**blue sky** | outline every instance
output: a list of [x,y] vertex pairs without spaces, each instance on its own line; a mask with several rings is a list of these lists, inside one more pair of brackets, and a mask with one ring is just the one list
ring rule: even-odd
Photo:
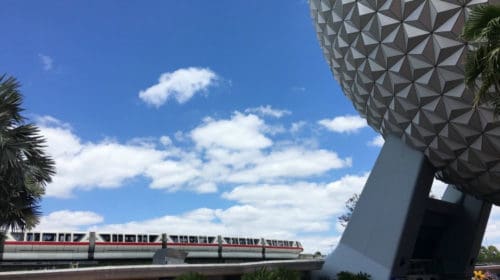
[[[3,42],[0,46],[0,64],[4,73],[14,76],[21,82],[26,115],[40,127],[48,142],[48,152],[56,160],[58,172],[42,200],[43,217],[39,229],[122,231],[143,232],[182,232],[258,236],[301,240],[309,253],[320,249],[325,254],[335,245],[342,230],[335,220],[343,211],[344,202],[353,194],[360,191],[383,143],[357,114],[332,77],[318,44],[306,1],[189,1],[5,1],[0,12]],[[491,241],[500,236],[500,230],[493,229],[490,235]]]

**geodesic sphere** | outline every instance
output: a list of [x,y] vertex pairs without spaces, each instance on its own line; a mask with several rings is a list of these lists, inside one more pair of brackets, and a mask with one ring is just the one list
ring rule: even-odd
[[383,135],[393,134],[398,136],[409,145],[423,152],[445,180],[470,193],[500,205],[500,121],[494,118],[492,108],[485,104],[473,109],[472,103],[474,95],[464,84],[464,61],[468,48],[467,44],[459,39],[466,17],[472,6],[479,4],[498,4],[497,0],[310,0],[310,7],[319,40],[326,59],[336,79],[361,116],[366,118],[369,125]]

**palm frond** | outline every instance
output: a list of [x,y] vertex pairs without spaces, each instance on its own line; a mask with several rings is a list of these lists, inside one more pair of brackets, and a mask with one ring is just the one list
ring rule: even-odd
[[45,154],[45,139],[41,136],[38,128],[32,124],[26,124],[21,112],[22,95],[19,90],[19,84],[16,79],[2,75],[0,79],[0,230],[5,230],[10,228],[19,229],[31,228],[38,223],[40,215],[39,203],[45,191],[45,186],[51,179],[55,172],[55,162]]
[[478,6],[473,8],[464,27],[461,37],[465,40],[469,41],[476,40],[481,36],[482,31],[488,24],[491,20],[500,17],[500,7],[491,5],[484,5]]

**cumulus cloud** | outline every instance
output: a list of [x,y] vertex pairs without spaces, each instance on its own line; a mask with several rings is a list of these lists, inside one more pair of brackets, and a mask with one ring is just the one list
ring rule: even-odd
[[372,140],[368,142],[368,146],[378,147],[382,147],[385,142],[384,137],[383,139],[382,135],[377,135],[377,136],[372,139]]
[[44,70],[47,71],[51,70],[53,67],[53,58],[47,55],[41,54],[38,55],[41,62]]
[[261,106],[254,108],[249,108],[244,111],[247,113],[254,113],[263,116],[269,116],[277,118],[280,118],[286,115],[288,115],[292,113],[288,110],[284,110],[274,109],[269,105],[265,105],[267,106]]
[[303,242],[307,252],[312,253],[319,250],[326,254],[337,242],[340,234],[336,229],[336,217],[343,213],[345,201],[355,193],[359,193],[365,184],[368,174],[359,175],[347,175],[335,181],[324,184],[319,183],[297,182],[293,184],[268,184],[242,185],[222,194],[223,198],[236,204],[224,209],[199,208],[177,215],[164,215],[144,220],[132,221],[120,224],[95,224],[89,227],[91,230],[121,232],[159,232],[195,234],[250,236],[298,240]]
[[56,163],[56,174],[53,179],[46,189],[47,196],[69,197],[75,188],[88,189],[99,187],[104,188],[120,187],[126,179],[140,175],[152,164],[163,159],[166,153],[153,148],[139,144],[129,144],[127,145],[107,140],[95,143],[83,143],[72,131],[68,126],[57,122],[52,122],[39,125],[42,133],[47,140],[47,153],[53,157]]
[[259,149],[268,147],[273,144],[272,140],[266,137],[262,132],[267,128],[263,120],[252,114],[246,115],[236,112],[230,120],[214,120],[210,118],[205,119],[203,124],[192,131],[191,136],[197,145],[201,147],[219,147],[231,149]]
[[234,173],[229,177],[229,181],[234,182],[257,182],[285,177],[296,178],[306,177],[324,173],[328,170],[342,168],[351,166],[352,162],[350,158],[340,159],[336,153],[324,150],[307,150],[297,147],[289,147],[284,150],[273,152],[266,156],[260,157],[254,161],[254,166]]
[[56,211],[44,216],[40,219],[40,223],[37,225],[35,230],[44,231],[44,230],[57,231],[78,231],[86,227],[97,224],[101,223],[105,220],[102,216],[94,212],[88,211],[78,211],[62,210],[60,211]]
[[331,131],[339,133],[353,133],[357,132],[363,128],[368,126],[366,120],[358,116],[350,115],[344,116],[339,116],[332,119],[323,119],[318,122],[321,125]]
[[292,123],[292,124],[290,128],[290,132],[292,133],[296,133],[300,131],[306,124],[306,122],[304,121],[300,121],[296,122]]
[[191,67],[175,70],[177,71],[164,73],[160,77],[158,83],[146,89],[139,92],[139,97],[145,102],[156,107],[159,107],[169,100],[169,98],[174,98],[181,104],[186,102],[194,96],[194,94],[205,91],[210,86],[214,85],[219,78],[217,74],[208,68]]
[[76,135],[71,127],[52,117],[41,117],[39,124],[42,133],[47,139],[47,152],[55,159],[57,172],[52,181],[47,187],[46,192],[47,196],[71,197],[75,190],[88,190],[96,188],[119,188],[128,180],[137,177],[149,178],[151,188],[169,191],[187,190],[202,193],[216,192],[221,185],[230,186],[243,183],[269,183],[321,175],[332,170],[351,166],[351,158],[340,158],[335,152],[321,149],[304,143],[284,145],[275,144],[272,138],[273,134],[264,120],[255,115],[236,112],[230,118],[217,120],[207,118],[191,131],[183,133],[185,142],[183,147],[175,146],[169,136],[132,138],[124,143],[108,139],[92,142],[85,142]]

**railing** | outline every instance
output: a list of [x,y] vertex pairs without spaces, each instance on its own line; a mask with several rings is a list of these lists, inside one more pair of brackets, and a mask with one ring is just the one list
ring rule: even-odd
[[117,266],[50,270],[38,271],[30,271],[0,272],[0,280],[78,280],[82,279],[91,280],[107,280],[160,279],[176,277],[189,272],[196,272],[214,279],[224,279],[225,276],[236,276],[255,271],[263,267],[270,269],[285,268],[290,270],[306,272],[321,269],[324,262],[323,260],[313,259],[315,260],[300,260],[268,261],[245,263],[217,264],[191,264],[169,265],[152,265],[130,266]]

